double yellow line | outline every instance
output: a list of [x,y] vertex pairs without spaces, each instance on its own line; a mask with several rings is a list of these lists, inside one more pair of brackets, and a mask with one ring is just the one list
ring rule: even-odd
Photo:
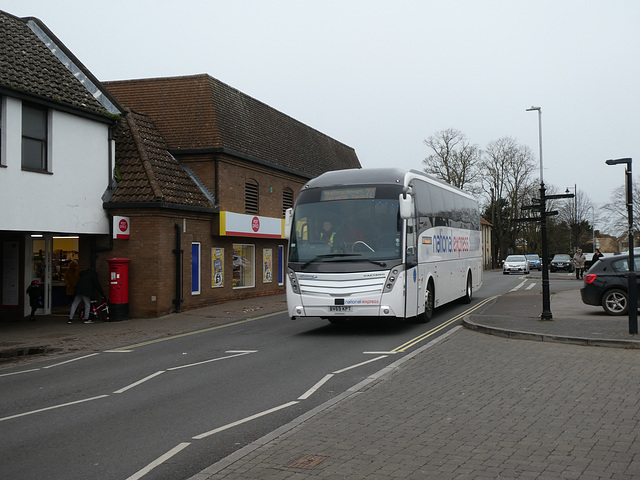
[[497,296],[493,296],[482,301],[476,305],[448,320],[433,329],[428,331],[400,346],[392,350],[392,352],[401,353],[432,336],[454,323],[465,316],[477,310],[489,302],[497,298]]

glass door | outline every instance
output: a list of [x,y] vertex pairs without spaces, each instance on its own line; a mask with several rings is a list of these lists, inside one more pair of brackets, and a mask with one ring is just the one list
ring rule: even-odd
[[72,261],[79,261],[79,236],[55,236],[52,241],[51,284],[50,292],[51,298],[50,306],[51,304],[52,313],[68,312],[73,297],[66,294],[66,290],[65,275]]
[[[37,309],[36,315],[51,314],[51,247],[52,237],[49,235],[31,235],[26,245],[32,248],[27,248],[28,256],[25,272],[25,292],[31,281],[38,281],[42,290],[43,306]],[[29,296],[25,296],[24,308],[26,316],[30,311]]]

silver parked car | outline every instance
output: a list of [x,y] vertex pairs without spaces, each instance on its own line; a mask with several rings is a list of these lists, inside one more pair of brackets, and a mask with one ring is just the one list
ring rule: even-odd
[[511,273],[530,274],[529,263],[525,255],[508,255],[503,264],[503,274],[507,275],[507,274]]

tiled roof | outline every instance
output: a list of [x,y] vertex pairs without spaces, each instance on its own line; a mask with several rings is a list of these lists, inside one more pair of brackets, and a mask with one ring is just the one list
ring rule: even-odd
[[[108,115],[108,111],[81,82],[79,78],[88,79],[93,77],[82,65],[39,20],[32,18],[21,19],[0,10],[0,89],[42,98],[48,101],[69,107],[78,108],[103,115]],[[66,59],[68,65],[76,70],[77,78],[36,34],[33,28],[47,36],[52,49]]]
[[116,166],[120,177],[117,187],[109,201],[108,206],[112,207],[124,204],[134,204],[147,203],[159,206],[183,206],[199,208],[213,208],[213,199],[204,188],[198,185],[178,161],[167,151],[165,143],[148,116],[130,110],[126,115],[119,120],[114,132],[116,147]]
[[246,157],[312,178],[326,171],[361,167],[354,149],[205,74],[190,76],[106,82],[103,83],[120,102],[126,106],[149,115],[166,141],[170,150],[176,152],[181,149],[203,149],[220,148],[239,153]]

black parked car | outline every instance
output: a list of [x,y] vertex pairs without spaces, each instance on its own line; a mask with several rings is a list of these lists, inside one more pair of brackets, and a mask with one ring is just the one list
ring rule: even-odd
[[574,265],[571,257],[567,254],[556,254],[553,258],[550,263],[550,271],[554,272],[562,270],[570,272],[574,272]]
[[[602,258],[596,262],[584,276],[584,285],[581,291],[582,301],[586,304],[591,305],[602,306],[606,313],[610,315],[625,315],[628,311],[628,256],[613,256]],[[634,257],[635,271],[639,272],[636,282],[636,291],[640,285],[640,258]]]

